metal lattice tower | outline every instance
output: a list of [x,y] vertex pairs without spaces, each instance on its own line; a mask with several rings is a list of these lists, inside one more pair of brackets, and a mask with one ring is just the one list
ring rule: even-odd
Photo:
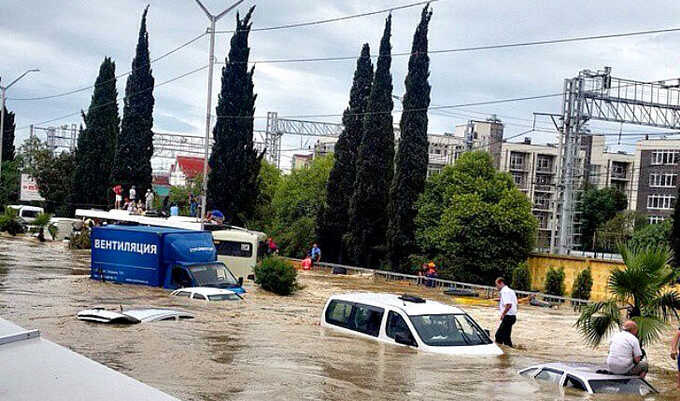
[[46,136],[45,141],[50,152],[54,153],[60,150],[66,150],[72,153],[76,149],[78,133],[78,128],[76,124],[65,124],[58,127],[53,126],[49,127],[30,126],[31,131],[30,135],[32,136],[37,134],[37,132],[44,132]]
[[578,216],[576,212],[579,192],[585,174],[580,171],[579,152],[585,124],[591,120],[596,120],[640,125],[671,129],[680,129],[680,82],[676,79],[668,81],[644,82],[612,77],[610,66],[596,72],[588,70],[581,71],[576,78],[565,79],[564,92],[562,106],[560,146],[561,150],[560,168],[559,203],[556,208],[559,224],[553,224],[553,240],[552,249],[560,253],[566,253],[578,244]]

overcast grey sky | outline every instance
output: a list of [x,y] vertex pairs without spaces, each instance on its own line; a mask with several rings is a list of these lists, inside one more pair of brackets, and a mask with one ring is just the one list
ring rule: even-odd
[[[5,85],[29,67],[39,67],[41,71],[22,80],[7,93],[10,98],[45,96],[92,85],[104,56],[114,58],[118,75],[129,70],[134,53],[141,14],[146,4],[150,3],[148,23],[152,59],[204,32],[209,21],[192,0],[125,0],[51,1],[3,0],[0,5],[0,74]],[[597,69],[610,65],[615,76],[646,81],[680,77],[680,32],[544,46],[431,55],[432,105],[448,105],[561,92],[564,78],[575,76],[582,69]],[[653,0],[644,1],[532,0],[442,0],[432,3],[433,17],[430,26],[430,50],[645,30],[680,26],[680,2]],[[339,114],[346,107],[355,61],[338,61],[255,65],[256,116],[265,116],[269,110],[283,115]],[[276,31],[250,33],[251,60],[346,56],[357,56],[363,43],[368,42],[375,55],[386,15],[382,14],[344,21]],[[256,3],[253,28],[331,18],[408,4],[417,0],[322,0],[246,0],[238,9],[243,12]],[[203,135],[207,73],[206,69],[155,89],[154,130]],[[554,98],[450,110],[454,114],[430,113],[430,133],[450,132],[469,118],[487,118],[483,113],[497,113],[506,124],[506,137],[527,130],[534,111],[559,113],[560,98]],[[8,100],[8,109],[15,111],[17,128],[87,109],[93,91],[89,90],[72,95],[39,101]],[[208,36],[152,65],[157,84],[207,64]],[[409,51],[421,6],[393,12],[393,52]],[[402,95],[408,57],[394,57],[392,67],[395,95]],[[217,35],[216,56],[222,62],[227,54],[230,34]],[[219,21],[217,29],[234,29],[235,13]],[[224,8],[230,1],[204,0],[208,8],[215,12]],[[45,125],[81,123],[77,114]],[[619,126],[593,122],[594,130],[618,131]],[[537,133],[532,136],[539,142],[553,141],[554,134]],[[288,138],[284,147],[299,147],[300,141]],[[221,72],[218,65],[215,76],[216,100]],[[125,77],[118,80],[119,96],[124,94]],[[20,143],[28,134],[28,128],[16,132]],[[264,129],[265,119],[257,118],[255,127]],[[339,116],[317,120],[340,122]],[[645,131],[641,127],[623,127],[629,130]]]

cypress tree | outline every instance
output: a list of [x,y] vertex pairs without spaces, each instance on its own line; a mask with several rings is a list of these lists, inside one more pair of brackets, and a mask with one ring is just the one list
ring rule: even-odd
[[400,124],[401,135],[395,162],[396,168],[390,191],[390,205],[388,209],[389,221],[387,236],[388,257],[393,270],[406,271],[407,256],[416,249],[414,217],[418,214],[414,205],[420,195],[424,191],[428,161],[428,143],[427,132],[428,122],[427,109],[430,103],[430,86],[428,82],[429,72],[428,39],[427,40],[428,26],[432,14],[428,3],[423,10],[420,22],[415,32],[405,85],[406,92],[403,99],[403,107],[406,111],[402,113]]
[[364,119],[364,130],[357,158],[354,192],[350,202],[350,232],[347,237],[347,245],[349,253],[356,263],[370,266],[380,262],[385,253],[384,247],[387,222],[387,211],[390,185],[393,176],[394,140],[392,111],[393,107],[392,97],[391,56],[391,14],[387,19],[381,41],[374,79]]
[[244,225],[253,217],[259,188],[258,176],[263,153],[259,154],[253,145],[253,120],[255,99],[253,79],[254,68],[248,69],[249,51],[248,38],[251,27],[251,17],[255,7],[253,6],[242,20],[237,13],[236,20],[236,29],[231,39],[229,55],[222,70],[221,90],[216,110],[217,119],[213,132],[213,145],[209,163],[207,209],[215,208],[221,210],[225,215],[225,220],[236,225]]
[[[680,268],[680,198],[676,198],[674,207],[674,211],[672,223],[672,230],[670,236],[670,242],[673,253],[673,265],[676,269]],[[678,196],[680,196],[680,187],[678,187]]]
[[73,177],[71,203],[77,206],[98,207],[112,206],[113,201],[113,195],[111,191],[110,170],[113,162],[120,121],[118,109],[115,70],[115,63],[107,56],[101,65],[87,114],[83,113],[85,128],[81,127],[76,154],[76,166]]
[[343,114],[343,120],[344,129],[340,135],[336,144],[334,154],[335,161],[328,180],[326,203],[318,215],[317,226],[317,235],[319,243],[324,252],[324,258],[330,261],[342,263],[343,254],[342,245],[342,240],[347,231],[349,215],[349,206],[355,179],[357,152],[362,139],[364,114],[366,109],[373,79],[373,67],[370,57],[370,49],[368,44],[364,44],[359,57],[350,94],[349,106]]
[[126,84],[123,115],[120,134],[118,138],[112,172],[112,183],[122,185],[125,194],[131,186],[135,184],[138,197],[143,199],[146,189],[151,188],[152,177],[151,158],[153,154],[153,131],[152,133],[154,99],[153,95],[154,79],[150,65],[148,34],[146,26],[148,7],[143,11],[135,57],[132,62],[132,71],[127,80]]
[[15,112],[9,112],[5,107],[4,126],[4,131],[2,141],[2,162],[8,161],[13,161],[15,158],[15,148],[14,144],[15,134]]

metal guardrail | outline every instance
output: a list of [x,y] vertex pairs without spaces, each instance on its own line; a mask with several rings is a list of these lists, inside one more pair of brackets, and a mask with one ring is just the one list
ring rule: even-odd
[[[324,262],[319,262],[314,264],[313,268],[323,267],[331,269],[334,268],[342,268],[350,271],[373,274],[375,276],[381,276],[387,280],[406,280],[411,281],[418,285],[424,285],[428,283],[433,287],[473,290],[480,294],[490,298],[497,294],[498,290],[493,286],[488,286],[461,282],[437,278],[430,278],[422,276],[400,273],[382,270]],[[551,295],[538,292],[524,291],[514,290],[518,296],[528,297],[535,296],[537,299],[552,303],[559,303],[568,301],[576,305],[580,305],[592,303],[592,301],[568,297]],[[288,258],[290,260],[300,262],[300,259]]]

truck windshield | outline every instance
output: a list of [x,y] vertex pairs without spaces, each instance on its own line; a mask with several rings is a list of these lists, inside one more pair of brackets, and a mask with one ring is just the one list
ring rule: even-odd
[[421,315],[409,316],[416,330],[424,343],[430,346],[464,346],[489,344],[490,340],[486,335],[469,316],[462,314],[437,314],[433,315]]
[[211,264],[207,265],[198,265],[190,266],[189,269],[195,279],[197,286],[222,287],[229,287],[238,286],[238,281],[230,271],[222,264]]

